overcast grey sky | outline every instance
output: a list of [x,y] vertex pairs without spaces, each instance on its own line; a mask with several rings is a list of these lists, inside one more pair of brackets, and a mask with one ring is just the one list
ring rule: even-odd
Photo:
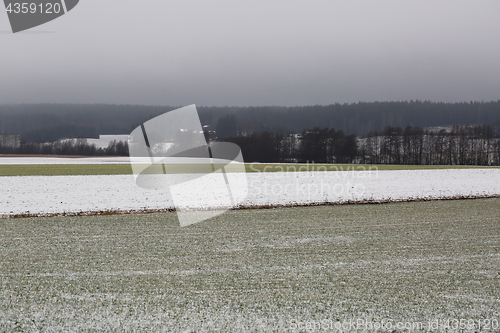
[[12,34],[4,7],[0,8],[0,104],[49,102],[62,103],[102,103],[168,105],[300,105],[419,99],[445,102],[500,99],[500,0],[414,0],[344,0],[81,0],[78,6],[62,17],[24,33]]

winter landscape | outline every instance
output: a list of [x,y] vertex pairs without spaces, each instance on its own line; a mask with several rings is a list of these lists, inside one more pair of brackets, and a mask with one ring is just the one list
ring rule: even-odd
[[500,0],[439,0],[276,0],[150,1],[115,0],[3,0],[0,15],[0,332],[127,332],[234,333],[247,332],[410,333],[500,333]]
[[[284,331],[477,332],[498,331],[500,264],[499,246],[500,168],[468,168],[381,170],[372,166],[365,170],[274,172],[247,172],[248,194],[240,207],[198,224],[181,229],[166,191],[142,189],[135,184],[133,175],[2,176],[0,251],[1,273],[0,330],[5,331],[133,331],[142,330],[171,332]],[[16,165],[53,167],[59,165],[106,165],[111,167],[130,162],[127,158],[18,158],[0,158],[1,166]],[[174,182],[183,180],[184,174],[170,174]],[[264,170],[255,164],[246,169]],[[218,191],[207,187],[205,193]]]

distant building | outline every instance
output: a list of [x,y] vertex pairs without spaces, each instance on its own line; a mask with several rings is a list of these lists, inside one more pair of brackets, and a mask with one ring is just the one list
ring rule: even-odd
[[19,135],[0,135],[0,147],[19,148],[21,144],[21,136]]

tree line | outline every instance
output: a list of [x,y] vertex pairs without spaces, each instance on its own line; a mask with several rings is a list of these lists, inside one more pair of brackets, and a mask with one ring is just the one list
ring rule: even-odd
[[86,139],[81,138],[79,139],[60,140],[52,142],[28,142],[22,141],[19,146],[4,146],[0,145],[0,154],[40,155],[68,155],[91,156],[129,156],[128,143],[126,142],[113,140],[109,143],[108,147],[104,148],[98,147],[94,144],[89,144]]
[[[448,127],[426,129],[409,126],[405,128],[388,126],[380,132],[372,132],[365,136],[361,137],[331,128],[315,128],[304,130],[300,134],[267,131],[255,132],[245,135],[238,131],[232,132],[233,136],[217,140],[235,143],[240,146],[245,161],[249,163],[253,162],[272,163],[349,163],[419,165],[500,165],[500,135],[496,134],[490,125],[456,125]],[[87,156],[129,156],[128,142],[112,141],[107,148],[99,148],[83,139],[58,140],[51,142],[30,142],[22,141],[18,144],[0,145],[0,154],[78,155]]]
[[240,145],[245,162],[280,163],[351,163],[374,164],[430,165],[500,165],[500,137],[494,134],[493,129],[488,125],[464,126],[456,125],[451,127],[434,129],[426,129],[408,126],[405,128],[388,126],[382,132],[373,132],[364,137],[357,137],[353,134],[347,135],[341,130],[316,127],[310,130],[305,130],[300,134],[283,134],[279,132],[256,132],[250,135],[230,137],[220,140]]
[[360,162],[368,164],[401,164],[424,165],[500,165],[500,139],[489,125],[462,126],[456,125],[451,127],[432,130],[408,126],[404,130],[400,127],[387,127],[380,133],[370,133],[367,137],[360,139],[358,145]]
[[240,146],[245,161],[251,163],[251,162],[272,163],[304,163],[308,162],[315,163],[353,163],[357,155],[357,139],[355,135],[346,135],[339,130],[316,127],[310,130],[305,130],[300,134],[284,134],[280,132],[255,132],[247,136],[238,136],[226,138],[221,140],[222,141],[235,143]]

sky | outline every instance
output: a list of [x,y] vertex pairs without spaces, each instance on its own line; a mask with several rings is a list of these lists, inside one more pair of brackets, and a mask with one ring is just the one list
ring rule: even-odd
[[13,34],[4,7],[0,7],[0,104],[35,103],[101,103],[181,106],[186,105],[214,106],[307,105],[380,101],[425,100],[440,102],[487,101],[500,100],[500,1],[496,0],[299,0],[81,0],[74,9],[58,19],[24,32]]

